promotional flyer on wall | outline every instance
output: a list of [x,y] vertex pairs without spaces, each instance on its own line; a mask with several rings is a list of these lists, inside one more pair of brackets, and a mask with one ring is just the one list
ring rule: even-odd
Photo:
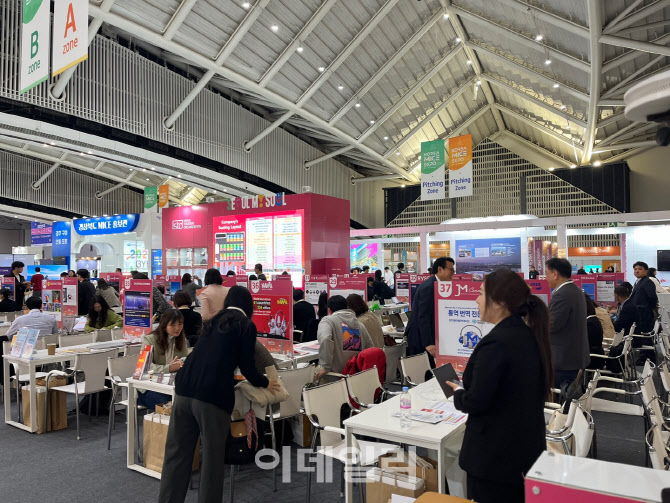
[[319,296],[324,292],[328,292],[328,275],[323,274],[323,275],[304,275],[305,300],[312,305],[318,305]]
[[123,312],[124,318],[124,336],[140,337],[152,331],[152,293],[153,289],[151,280],[128,280],[125,289],[125,299]]
[[484,274],[489,273],[500,267],[506,267],[516,271],[521,271],[521,238],[474,239],[466,240],[456,240],[456,260],[458,273],[464,273],[473,274],[474,281],[482,281]]
[[292,297],[293,287],[291,281],[249,281],[249,289],[252,295],[254,308],[253,315],[253,320],[257,328],[258,335],[274,338],[281,338],[292,341],[293,323],[293,314]]

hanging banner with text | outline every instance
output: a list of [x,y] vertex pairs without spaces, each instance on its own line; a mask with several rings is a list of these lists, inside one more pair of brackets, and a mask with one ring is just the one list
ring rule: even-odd
[[473,196],[473,174],[472,151],[472,135],[465,135],[449,139],[449,198],[469,196]]
[[55,76],[88,58],[88,0],[54,0],[53,29],[52,66],[52,75]]
[[144,187],[144,209],[148,209],[152,208],[157,205],[158,201],[158,187]]
[[50,1],[44,0],[22,0],[21,60],[20,79],[20,93],[21,95],[47,79],[49,74],[49,35],[51,18],[50,11]]
[[421,200],[437,200],[445,198],[445,140],[436,140],[421,143]]
[[409,303],[410,299],[410,273],[400,273],[395,275],[395,290],[396,298],[401,302],[405,302]]
[[168,207],[169,199],[169,185],[166,184],[158,186],[158,204],[160,208]]

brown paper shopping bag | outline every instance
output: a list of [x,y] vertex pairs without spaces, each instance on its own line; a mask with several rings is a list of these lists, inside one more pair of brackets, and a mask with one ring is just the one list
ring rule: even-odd
[[[45,408],[46,388],[42,386],[36,386],[37,396],[37,412],[36,410],[37,418],[37,433],[40,434],[45,432],[45,426],[44,422]],[[22,404],[23,422],[25,425],[30,427],[32,424],[30,404],[30,392],[31,388],[30,385],[22,386]],[[50,428],[50,421],[47,427],[49,431]]]
[[391,499],[393,494],[416,498],[425,492],[425,485],[423,480],[418,478],[392,472],[386,472],[374,467],[374,469],[368,471],[366,475],[366,503],[386,503]]
[[[55,431],[67,428],[67,397],[65,393],[56,390],[57,387],[67,385],[67,378],[62,376],[51,376],[49,380],[49,420],[48,431]],[[38,386],[46,386],[46,378],[38,378],[36,381]]]
[[[164,463],[165,449],[170,420],[170,416],[153,413],[144,416],[143,451],[145,467],[158,472],[162,472],[162,468]],[[198,440],[195,450],[192,466],[193,471],[199,469],[199,460],[200,440]]]

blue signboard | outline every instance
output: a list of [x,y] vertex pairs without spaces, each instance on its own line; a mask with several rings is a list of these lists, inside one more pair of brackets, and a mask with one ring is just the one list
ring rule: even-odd
[[163,259],[162,254],[162,249],[152,249],[152,258],[151,273],[153,279],[158,275],[162,274]]
[[131,232],[137,227],[139,220],[139,214],[128,214],[124,215],[118,215],[103,217],[80,219],[73,220],[74,226],[74,231],[80,235],[89,235],[112,234]]
[[517,237],[501,238],[457,240],[455,257],[457,273],[467,273],[474,274],[489,273],[501,267],[509,268],[515,271],[521,271],[521,239]]
[[49,224],[38,222],[31,222],[31,245],[43,245],[52,244],[52,226]]
[[52,254],[55,263],[58,257],[65,257],[65,264],[60,263],[69,267],[70,262],[72,235],[71,222],[54,222],[52,229]]

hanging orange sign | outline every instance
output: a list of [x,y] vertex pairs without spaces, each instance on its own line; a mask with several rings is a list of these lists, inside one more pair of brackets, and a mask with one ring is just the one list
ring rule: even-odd
[[160,209],[161,208],[166,207],[168,207],[169,199],[169,185],[165,184],[166,185],[160,185],[158,188],[159,196],[158,200]]
[[568,250],[568,256],[575,257],[582,257],[605,256],[621,256],[621,248],[618,246],[611,246],[609,247],[570,247]]

